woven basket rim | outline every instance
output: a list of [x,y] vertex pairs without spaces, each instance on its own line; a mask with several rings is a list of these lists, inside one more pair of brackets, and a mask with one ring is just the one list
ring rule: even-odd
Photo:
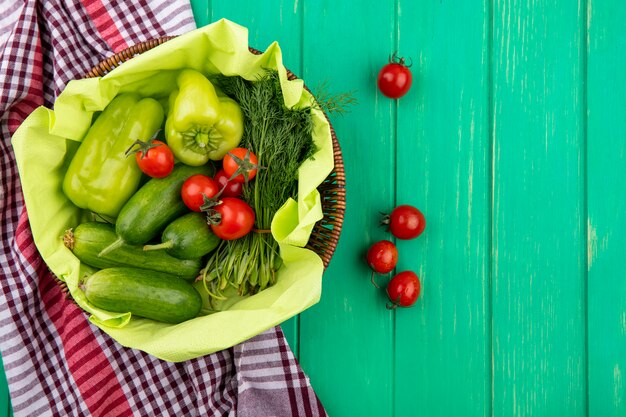
[[[331,122],[327,114],[323,112],[329,125],[331,133],[333,148],[334,167],[330,174],[318,188],[321,197],[323,214],[323,218],[315,224],[308,243],[306,247],[314,251],[323,261],[324,269],[327,268],[336,249],[343,225],[346,203],[345,175],[343,158],[340,145]],[[176,37],[177,36],[164,36],[135,44],[99,62],[83,78],[91,78],[105,75],[112,70],[127,61],[140,54],[156,47]],[[292,80],[299,78],[287,68],[288,79]],[[250,53],[261,54],[262,52],[249,46]],[[314,96],[305,84],[305,89]]]

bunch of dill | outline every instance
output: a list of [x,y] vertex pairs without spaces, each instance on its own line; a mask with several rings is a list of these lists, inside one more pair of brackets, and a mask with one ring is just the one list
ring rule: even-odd
[[202,273],[202,277],[207,291],[213,298],[225,300],[224,292],[229,286],[235,288],[239,295],[253,294],[275,283],[277,271],[282,264],[277,243],[269,231],[274,214],[290,198],[297,199],[298,170],[302,163],[313,155],[316,149],[312,136],[313,122],[310,107],[298,108],[287,108],[284,103],[278,73],[267,69],[257,80],[249,81],[237,76],[230,77],[220,76],[212,80],[223,92],[239,103],[244,117],[244,133],[240,146],[247,148],[257,156],[260,168],[255,178],[244,187],[243,198],[253,209],[256,217],[254,231],[240,239],[222,242],[210,256]]

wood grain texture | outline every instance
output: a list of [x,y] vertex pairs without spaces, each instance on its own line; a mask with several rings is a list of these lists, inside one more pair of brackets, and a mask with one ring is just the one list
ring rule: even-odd
[[359,102],[347,116],[332,118],[343,150],[346,176],[352,178],[347,184],[347,206],[342,236],[334,256],[324,277],[322,299],[319,304],[301,314],[300,339],[300,361],[330,416],[391,416],[393,411],[393,367],[390,362],[393,352],[393,316],[385,307],[385,296],[369,283],[370,273],[363,256],[370,244],[388,236],[378,225],[380,211],[386,210],[393,199],[394,183],[395,140],[393,103],[377,94],[375,79],[380,65],[394,45],[394,36],[388,29],[394,25],[395,10],[392,2],[377,2],[358,8],[353,2],[304,1],[304,19],[303,78],[312,85],[325,81],[330,81],[329,88],[336,92],[354,91]]
[[194,0],[190,2],[195,22],[197,27],[202,27],[208,24],[212,21],[211,17],[212,5],[212,0]]
[[626,415],[626,258],[624,254],[626,247],[626,130],[626,41],[626,2],[590,1],[588,6],[587,109],[587,130],[588,248],[588,334],[589,416],[617,417]]
[[491,403],[491,362],[489,318],[489,174],[490,170],[489,149],[489,3],[483,0],[453,4],[400,0],[398,10],[399,51],[414,58],[415,85],[408,95],[398,100],[397,135],[396,204],[411,204],[423,210],[427,220],[426,232],[416,240],[397,242],[400,255],[397,270],[415,270],[421,278],[423,291],[416,308],[396,311],[395,382],[396,416],[488,416]]
[[584,205],[584,158],[583,41],[582,37],[583,9],[580,4],[546,0],[529,2],[514,0],[496,0],[493,8],[492,104],[492,128],[494,145],[493,176],[492,318],[493,322],[493,416],[583,416],[586,410],[585,301],[586,247]]

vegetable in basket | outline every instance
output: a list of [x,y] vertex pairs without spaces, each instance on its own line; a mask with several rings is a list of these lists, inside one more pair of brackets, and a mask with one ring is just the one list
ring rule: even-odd
[[199,213],[202,211],[200,207],[204,204],[206,199],[210,199],[216,196],[219,192],[219,186],[215,180],[207,175],[197,174],[188,178],[183,184],[181,190],[181,197],[185,205],[191,210]]
[[241,109],[236,102],[218,92],[213,85],[204,75],[197,71],[185,68],[179,75],[177,79],[178,89],[172,92],[169,99],[169,110],[165,127],[165,134],[167,142],[174,154],[182,163],[193,166],[200,166],[211,160],[221,160],[228,151],[236,147],[242,138],[243,130],[243,122]]
[[162,233],[161,243],[149,245],[144,245],[143,250],[147,252],[164,250],[170,255],[179,259],[198,259],[214,250],[220,242],[220,238],[215,235],[211,230],[204,215],[200,213],[192,212],[178,218],[168,225]]
[[224,197],[217,200],[209,200],[201,207],[202,211],[206,212],[206,220],[210,225],[211,229],[215,235],[224,240],[234,240],[242,238],[253,230],[255,221],[255,214],[251,206],[241,199],[232,197]]
[[116,217],[124,204],[138,188],[142,174],[134,159],[126,157],[125,152],[136,140],[144,140],[151,137],[161,126],[164,116],[163,107],[153,98],[140,98],[137,94],[121,94],[113,99],[98,117],[90,128],[72,159],[66,172],[63,183],[63,190],[67,197],[77,206],[105,216]]
[[222,160],[223,171],[228,175],[229,181],[246,184],[255,177],[259,168],[257,156],[249,150],[244,148],[235,148],[227,153]]
[[230,176],[222,169],[214,175],[214,180],[218,185],[222,197],[240,197],[243,191],[243,183],[237,182],[230,180]]
[[147,141],[137,140],[126,152],[127,156],[134,154],[138,166],[143,173],[153,178],[163,178],[169,175],[173,169],[175,164],[174,156],[170,148],[164,143],[156,139],[158,132]]
[[125,313],[129,312],[133,315],[171,324],[176,324],[194,318],[199,314],[202,304],[201,296],[191,283],[166,273],[126,267],[116,267],[101,270],[83,279],[79,286],[91,304],[99,308],[113,312]]
[[179,259],[163,251],[144,251],[141,246],[123,244],[105,255],[98,256],[102,250],[117,240],[114,226],[108,223],[96,222],[86,222],[79,224],[76,228],[67,230],[63,237],[64,245],[82,262],[93,267],[102,269],[119,266],[136,266],[144,269],[168,273],[186,280],[192,280],[196,278],[201,268],[201,260],[199,256],[194,259]]
[[176,164],[171,174],[164,178],[152,178],[147,182],[129,199],[120,212],[115,224],[118,239],[102,250],[99,255],[103,256],[124,244],[143,245],[155,237],[171,222],[188,211],[180,196],[182,185],[186,179],[195,174],[212,175],[214,171],[212,164],[197,167],[193,167],[181,164]]
[[265,167],[257,171],[255,179],[243,187],[243,198],[253,209],[256,216],[253,232],[239,239],[222,241],[216,250],[209,255],[206,266],[202,271],[202,278],[206,291],[215,299],[225,299],[226,289],[236,289],[240,295],[249,295],[263,290],[276,282],[276,274],[282,264],[278,244],[269,231],[273,217],[278,210],[288,199],[297,197],[298,170],[302,163],[313,155],[315,148],[312,135],[313,123],[310,108],[286,108],[277,71],[268,70],[256,81],[248,81],[240,77],[217,77],[216,82],[224,92],[240,103],[244,116],[244,129],[242,145],[256,155],[259,166]]

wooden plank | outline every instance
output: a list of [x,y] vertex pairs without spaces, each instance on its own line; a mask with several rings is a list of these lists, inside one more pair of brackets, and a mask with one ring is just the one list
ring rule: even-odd
[[[249,45],[257,49],[264,50],[273,42],[277,41],[282,49],[284,65],[298,75],[302,74],[302,53],[301,48],[302,32],[301,28],[302,22],[302,4],[296,0],[292,2],[283,0],[270,2],[262,2],[247,0],[234,2],[223,2],[213,1],[211,7],[211,19],[214,21],[225,18],[248,28],[249,34]],[[281,324],[282,329],[293,352],[299,356],[299,315]]]
[[589,376],[589,416],[615,417],[626,415],[626,264],[624,253],[626,246],[626,199],[624,191],[626,187],[626,55],[623,50],[626,45],[626,3],[622,1],[590,1],[588,7],[587,111],[588,221],[589,234],[588,245],[588,338]]
[[490,211],[489,80],[489,1],[483,0],[456,3],[399,1],[399,53],[412,56],[415,84],[410,92],[398,101],[397,204],[411,204],[423,210],[427,220],[427,229],[420,238],[410,241],[398,241],[399,257],[398,271],[410,269],[418,273],[424,287],[416,308],[396,311],[395,403],[397,416],[486,416],[490,414],[491,393],[490,380],[491,368],[489,298]]
[[493,11],[493,129],[494,151],[493,218],[493,288],[492,292],[494,377],[493,382],[493,416],[584,416],[586,411],[585,287],[586,253],[584,202],[584,108],[583,37],[584,17],[582,4],[552,0],[538,0],[531,3],[518,0],[496,0]]
[[211,22],[211,0],[190,0],[191,5],[194,18],[197,27],[203,27]]
[[375,81],[380,64],[393,48],[395,11],[392,2],[373,2],[364,7],[353,2],[322,1],[304,2],[303,77],[312,87],[323,81],[329,81],[329,90],[336,92],[354,91],[359,104],[346,116],[332,118],[343,151],[347,181],[347,207],[341,239],[324,278],[322,299],[319,304],[301,314],[300,335],[300,361],[330,416],[391,416],[393,401],[393,368],[391,362],[393,351],[393,316],[385,309],[385,296],[369,283],[370,272],[364,260],[364,255],[370,243],[388,236],[378,225],[379,211],[386,210],[393,200],[395,135],[392,121],[395,116],[392,103],[378,94]]
[[211,1],[211,20],[216,21],[224,17],[249,29],[249,45],[257,49],[264,50],[273,42],[277,41],[281,47],[284,65],[297,75],[301,74],[302,40],[302,1],[294,0],[277,0],[269,2],[262,2],[250,0],[236,1]]

